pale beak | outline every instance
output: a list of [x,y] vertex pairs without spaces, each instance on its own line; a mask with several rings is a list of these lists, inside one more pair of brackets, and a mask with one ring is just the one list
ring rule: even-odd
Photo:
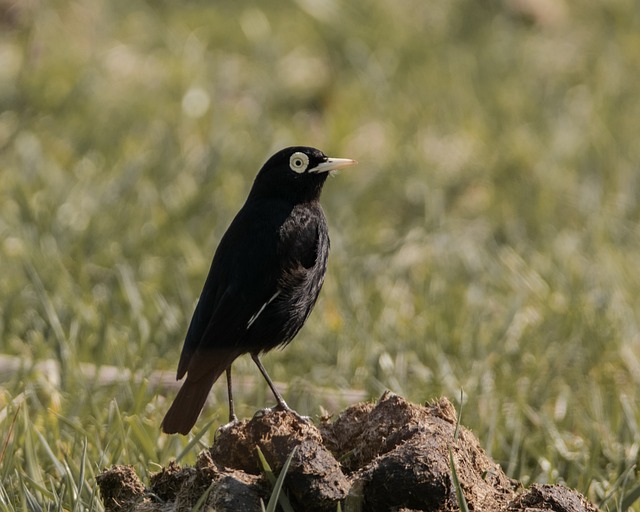
[[328,158],[327,160],[308,170],[307,172],[312,173],[321,173],[328,172],[344,168],[355,165],[358,163],[357,161],[352,159],[338,158]]

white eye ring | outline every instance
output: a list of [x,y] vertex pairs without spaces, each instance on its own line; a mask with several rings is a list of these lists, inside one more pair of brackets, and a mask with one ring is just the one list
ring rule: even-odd
[[307,168],[309,164],[309,157],[305,153],[299,152],[295,152],[297,153],[292,154],[290,158],[289,163],[291,170],[297,173],[303,173]]

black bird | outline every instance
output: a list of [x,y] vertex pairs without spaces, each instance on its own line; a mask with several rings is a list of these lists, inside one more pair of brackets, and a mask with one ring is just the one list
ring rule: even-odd
[[249,353],[272,390],[279,408],[290,410],[269,377],[259,358],[260,354],[290,342],[302,327],[315,304],[325,277],[329,248],[327,221],[318,200],[329,172],[356,164],[356,160],[328,157],[317,149],[299,146],[283,149],[272,156],[263,166],[257,175],[247,199],[219,243],[187,333],[177,370],[177,380],[186,379],[162,422],[163,432],[187,434],[194,425],[216,380],[226,371],[229,397],[229,421],[236,421],[233,404],[231,378],[231,364],[242,354]]

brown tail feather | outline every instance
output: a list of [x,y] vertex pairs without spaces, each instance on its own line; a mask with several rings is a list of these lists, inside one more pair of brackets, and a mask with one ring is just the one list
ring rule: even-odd
[[219,376],[218,372],[206,375],[198,380],[190,380],[188,375],[161,424],[163,432],[170,434],[179,433],[183,435],[187,435],[196,422],[205,403],[212,386]]

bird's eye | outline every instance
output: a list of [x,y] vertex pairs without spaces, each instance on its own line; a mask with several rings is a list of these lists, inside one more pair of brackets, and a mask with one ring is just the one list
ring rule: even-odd
[[297,173],[302,173],[307,169],[309,162],[308,156],[304,153],[300,152],[295,152],[290,158],[289,162],[291,170]]

